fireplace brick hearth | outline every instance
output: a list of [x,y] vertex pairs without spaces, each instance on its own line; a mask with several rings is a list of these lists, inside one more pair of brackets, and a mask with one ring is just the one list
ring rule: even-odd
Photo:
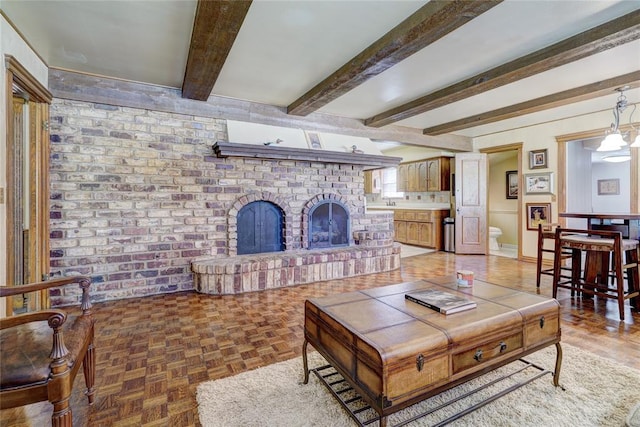
[[[389,243],[389,238],[380,240],[362,240],[362,245],[341,248],[317,250],[298,250],[289,252],[243,255],[229,257],[207,258],[196,260],[192,263],[196,290],[202,293],[218,295],[242,293],[296,285],[320,281],[335,280],[348,277],[394,270],[400,267],[400,245],[396,243]],[[378,237],[378,233],[370,233],[370,237]]]

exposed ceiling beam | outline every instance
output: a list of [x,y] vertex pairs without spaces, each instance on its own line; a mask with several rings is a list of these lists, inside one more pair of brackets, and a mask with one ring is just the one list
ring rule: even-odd
[[485,0],[479,1],[457,0],[432,0],[345,64],[287,107],[288,114],[304,116],[320,108],[375,76],[392,67],[403,60],[502,2],[502,0]]
[[613,94],[615,89],[625,86],[629,86],[629,90],[640,86],[640,70],[631,73],[564,91],[516,104],[491,111],[482,113],[424,129],[423,133],[427,135],[439,135],[516,117],[599,97]]
[[424,135],[420,129],[397,126],[388,126],[380,129],[365,126],[361,120],[316,113],[303,117],[287,115],[284,107],[280,107],[213,95],[205,102],[181,98],[179,89],[71,72],[49,67],[49,88],[54,98],[67,99],[111,105],[198,116],[240,121],[337,134],[363,137],[372,139],[394,141],[406,144],[449,151],[473,151],[471,138],[452,134],[436,136]]
[[224,64],[251,4],[253,0],[219,0],[215,1],[199,0],[197,6],[186,69],[182,89],[182,97],[205,101],[209,96]]
[[432,93],[400,106],[396,107],[365,120],[366,126],[380,127],[441,107],[496,88],[552,69],[630,42],[640,38],[640,9],[621,17],[514,60]]

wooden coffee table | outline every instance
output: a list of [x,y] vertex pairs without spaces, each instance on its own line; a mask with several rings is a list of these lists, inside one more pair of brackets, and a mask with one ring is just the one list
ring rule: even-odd
[[[457,288],[454,277],[441,277],[310,299],[305,302],[305,340],[303,345],[304,383],[308,383],[307,343],[311,344],[379,416],[381,426],[386,426],[386,416],[555,343],[557,352],[553,384],[558,386],[562,355],[560,344],[559,303],[554,299],[475,280],[472,288]],[[443,290],[477,301],[477,308],[453,314],[445,315],[405,299],[406,292],[431,288]]]

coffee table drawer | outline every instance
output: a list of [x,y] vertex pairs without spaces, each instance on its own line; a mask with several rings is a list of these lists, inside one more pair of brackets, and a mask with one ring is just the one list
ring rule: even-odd
[[532,319],[532,320],[525,325],[525,349],[533,346],[537,346],[556,339],[560,337],[560,329],[559,318],[555,312],[550,315],[542,315]]
[[453,371],[453,375],[474,367],[479,366],[495,358],[522,348],[522,332],[518,332],[503,338],[496,339],[465,351],[452,355]]

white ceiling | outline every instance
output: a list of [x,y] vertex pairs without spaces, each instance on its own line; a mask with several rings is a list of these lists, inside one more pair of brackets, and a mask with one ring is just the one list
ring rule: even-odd
[[[287,106],[421,7],[425,1],[356,0],[346,1],[296,1],[254,0],[211,94],[283,107]],[[0,0],[2,11],[50,67],[178,88],[182,88],[197,0],[166,0],[75,1],[61,0]],[[507,0],[453,32],[321,108],[317,112],[358,119],[364,119],[465,79],[631,12],[640,8],[640,1],[577,1]],[[640,41],[636,41],[401,121],[397,125],[420,129],[640,70]],[[612,108],[618,95],[613,90],[610,95],[455,132],[459,135],[473,137]],[[640,88],[626,92],[630,103],[640,102]]]

